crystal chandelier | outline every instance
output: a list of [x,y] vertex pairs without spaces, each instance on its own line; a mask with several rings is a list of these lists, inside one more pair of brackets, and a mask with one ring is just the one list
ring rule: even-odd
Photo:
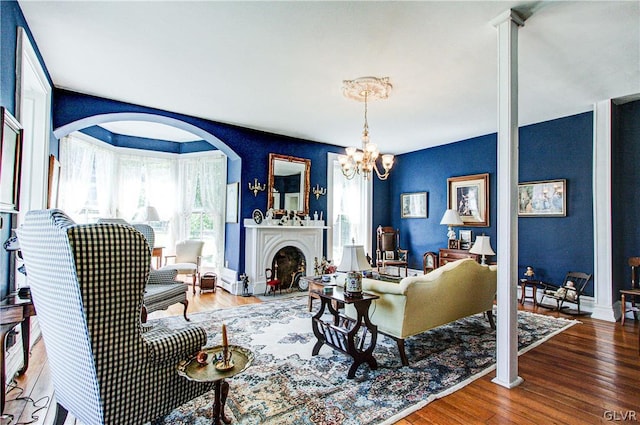
[[[386,180],[393,165],[394,155],[390,154],[385,154],[381,155],[375,144],[370,143],[368,123],[367,119],[368,105],[368,100],[386,99],[388,96],[392,87],[388,77],[381,78],[373,77],[364,77],[353,80],[344,80],[343,95],[348,98],[364,102],[364,127],[362,135],[362,148],[350,147],[346,148],[346,155],[339,155],[339,162],[341,166],[342,172],[347,179],[351,179],[358,173],[368,180],[374,170],[380,180]],[[380,172],[376,163],[378,157],[381,157],[381,162],[384,173]]]

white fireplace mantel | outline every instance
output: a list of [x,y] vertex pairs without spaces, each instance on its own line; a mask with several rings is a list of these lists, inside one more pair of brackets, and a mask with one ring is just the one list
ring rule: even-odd
[[307,273],[312,270],[315,258],[321,259],[323,255],[324,231],[329,228],[324,225],[324,221],[311,221],[310,225],[298,226],[286,226],[257,224],[251,219],[245,219],[244,224],[246,231],[245,260],[245,272],[249,277],[249,281],[255,295],[264,293],[266,285],[265,269],[271,267],[272,260],[278,251],[283,248],[289,246],[297,248],[303,253],[307,267]]

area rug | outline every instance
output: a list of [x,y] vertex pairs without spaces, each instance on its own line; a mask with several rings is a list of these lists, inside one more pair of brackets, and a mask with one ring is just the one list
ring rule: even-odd
[[[225,410],[235,424],[345,424],[390,424],[436,399],[452,392],[495,369],[496,335],[482,315],[472,316],[408,339],[405,344],[410,366],[404,368],[399,359],[396,342],[380,334],[374,354],[379,366],[374,372],[365,364],[361,365],[353,380],[346,377],[351,360],[343,354],[324,345],[317,356],[310,356],[316,339],[311,329],[311,314],[307,310],[307,298],[292,298],[282,300],[190,315],[191,323],[207,329],[208,345],[221,344],[221,326],[224,322],[228,330],[229,343],[250,348],[255,354],[255,362],[244,372],[228,380],[231,389]],[[520,354],[578,322],[525,312],[518,312],[518,337]],[[211,424],[213,396],[208,392],[175,410],[164,421],[168,424]],[[154,326],[166,326],[173,329],[188,326],[180,316],[153,320]]]
[[291,290],[285,290],[281,292],[277,291],[273,293],[266,295],[262,293],[252,295],[264,302],[300,297],[308,297],[309,293],[308,291],[300,291],[297,289],[293,289]]

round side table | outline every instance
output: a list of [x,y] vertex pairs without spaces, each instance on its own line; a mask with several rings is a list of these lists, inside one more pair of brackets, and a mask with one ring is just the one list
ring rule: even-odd
[[190,380],[200,382],[213,382],[215,392],[213,410],[213,425],[229,424],[232,420],[225,416],[224,409],[229,389],[229,385],[224,379],[230,378],[244,371],[252,363],[254,356],[250,350],[239,346],[231,345],[228,346],[234,366],[227,370],[219,370],[215,367],[216,357],[222,353],[223,349],[222,345],[212,347],[204,348],[200,350],[207,353],[208,359],[206,364],[201,364],[197,361],[195,356],[180,362],[177,367],[178,374]]

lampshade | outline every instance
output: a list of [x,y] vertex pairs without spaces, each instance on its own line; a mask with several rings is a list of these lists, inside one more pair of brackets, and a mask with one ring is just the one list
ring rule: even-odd
[[473,246],[469,251],[469,253],[476,254],[481,254],[482,256],[481,260],[481,264],[486,264],[485,259],[485,255],[495,255],[495,253],[492,249],[490,243],[490,237],[483,235],[481,236],[477,236]]
[[132,221],[137,222],[148,222],[161,221],[158,212],[156,208],[152,206],[143,207],[139,208],[132,220]]
[[474,254],[491,255],[495,255],[495,253],[492,249],[490,245],[490,237],[482,235],[483,236],[477,236],[474,244],[469,252]]
[[457,211],[453,209],[447,209],[444,214],[441,220],[440,224],[442,225],[455,226],[459,226],[464,224],[459,215]]
[[344,245],[342,259],[337,271],[345,272],[370,270],[371,266],[368,262],[362,245]]
[[449,240],[454,240],[456,236],[455,232],[452,227],[455,226],[459,226],[464,224],[461,219],[457,211],[453,209],[447,209],[444,214],[441,220],[440,225],[447,225],[448,229],[447,236]]

